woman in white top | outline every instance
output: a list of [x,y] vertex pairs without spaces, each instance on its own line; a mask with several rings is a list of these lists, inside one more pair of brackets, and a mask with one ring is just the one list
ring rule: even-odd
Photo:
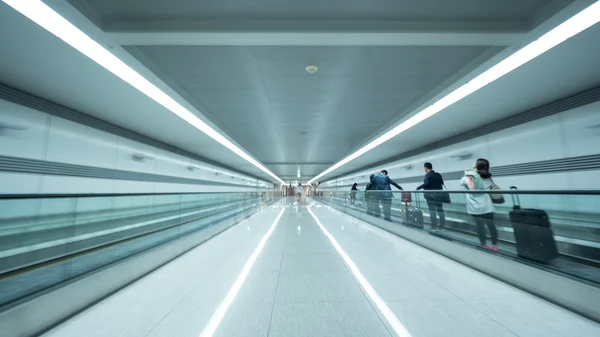
[[[482,247],[490,250],[497,251],[498,237],[498,233],[494,223],[494,206],[490,194],[484,193],[470,193],[466,195],[467,213],[471,215],[476,223],[480,242]],[[467,190],[478,191],[491,190],[493,182],[489,170],[489,161],[485,159],[481,158],[476,161],[472,170],[465,171],[465,176],[461,179],[461,183]],[[492,240],[492,245],[486,245],[486,236],[485,225],[488,229]]]
[[302,187],[301,183],[298,183],[298,186],[296,188],[296,192],[298,199],[298,203],[302,202],[301,201],[302,193]]

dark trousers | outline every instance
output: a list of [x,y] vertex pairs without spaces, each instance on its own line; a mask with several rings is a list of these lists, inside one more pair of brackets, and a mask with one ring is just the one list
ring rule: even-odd
[[427,200],[427,204],[429,209],[430,215],[430,219],[433,230],[438,228],[438,221],[437,216],[439,216],[439,228],[443,229],[445,225],[445,214],[442,201],[433,200]]
[[498,233],[496,228],[494,224],[494,213],[485,213],[487,214],[472,215],[477,226],[478,235],[481,245],[486,245],[486,236],[485,225],[488,229],[489,230],[493,245],[497,245],[498,241]]
[[379,201],[380,199],[383,209],[384,219],[387,220],[391,221],[391,212],[392,198],[384,196],[380,196]]

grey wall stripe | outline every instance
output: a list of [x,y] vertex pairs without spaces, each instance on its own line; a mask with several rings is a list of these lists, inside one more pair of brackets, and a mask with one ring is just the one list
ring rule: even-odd
[[596,87],[591,89],[553,102],[486,125],[478,128],[417,149],[406,152],[354,170],[341,173],[334,178],[328,180],[333,180],[365,170],[376,167],[441,148],[506,129],[562,112],[600,101],[600,87]]
[[0,156],[0,171],[47,175],[54,175],[80,177],[122,180],[152,182],[188,184],[200,185],[245,187],[256,188],[256,186],[242,184],[218,182],[196,179],[178,177],[112,169],[93,167],[80,165],[70,164],[23,158]]
[[206,163],[260,180],[265,180],[234,168],[203,157],[178,148],[112,124],[95,118],[74,110],[10,87],[0,83],[0,98],[14,103],[78,123],[141,143]]
[[[536,174],[543,174],[563,172],[587,170],[600,170],[600,154],[598,155],[593,155],[558,159],[519,164],[492,167],[491,171],[494,177],[513,176]],[[464,175],[464,171],[445,172],[440,171],[445,181],[461,179]],[[397,179],[391,178],[398,183],[416,183],[423,182],[424,174],[416,176]],[[353,182],[351,183],[336,187],[351,187]]]

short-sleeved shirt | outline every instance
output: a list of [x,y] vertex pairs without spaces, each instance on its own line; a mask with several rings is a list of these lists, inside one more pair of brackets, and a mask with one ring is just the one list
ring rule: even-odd
[[[466,195],[467,214],[486,214],[495,212],[492,200],[490,194],[478,194],[470,193]],[[468,181],[469,176],[473,177],[475,190],[490,190],[493,183],[491,179],[487,178],[482,178],[474,169],[466,172],[460,184],[469,190]]]

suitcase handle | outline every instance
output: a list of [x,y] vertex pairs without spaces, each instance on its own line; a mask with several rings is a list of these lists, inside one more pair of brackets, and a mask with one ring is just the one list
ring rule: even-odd
[[[521,209],[520,199],[518,195],[516,194],[511,193],[511,196],[513,204],[513,209]],[[511,185],[510,190],[517,190],[517,188],[516,186],[512,186]]]

